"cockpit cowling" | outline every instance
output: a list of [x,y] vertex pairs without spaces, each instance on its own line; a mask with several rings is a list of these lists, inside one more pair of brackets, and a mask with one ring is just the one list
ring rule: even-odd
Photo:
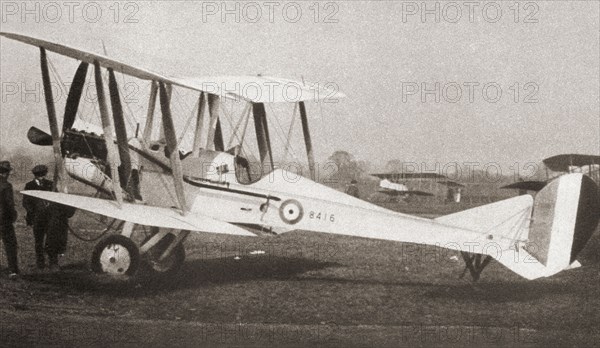
[[228,153],[210,150],[201,150],[198,157],[185,157],[182,162],[183,176],[191,180],[227,183],[248,184],[254,183],[264,176],[265,172],[259,163],[249,162],[246,158]]

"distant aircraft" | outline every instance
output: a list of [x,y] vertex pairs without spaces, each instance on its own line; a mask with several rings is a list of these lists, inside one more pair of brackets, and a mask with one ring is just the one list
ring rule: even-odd
[[[22,191],[22,194],[69,206],[122,221],[118,234],[109,235],[95,246],[91,260],[93,271],[113,275],[134,275],[144,262],[157,273],[169,273],[178,269],[185,258],[184,241],[192,231],[255,237],[257,229],[279,234],[299,230],[436,246],[460,251],[474,281],[493,258],[514,272],[528,279],[551,276],[570,267],[598,224],[600,200],[595,182],[581,174],[568,174],[553,180],[533,198],[528,194],[434,219],[429,219],[393,212],[314,182],[314,159],[305,101],[323,99],[326,95],[344,96],[338,92],[307,87],[289,80],[260,76],[197,78],[175,78],[152,72],[108,57],[64,45],[14,33],[0,33],[4,37],[35,46],[40,54],[42,79],[51,135],[33,128],[28,136],[33,143],[52,146],[56,162],[55,181],[57,192]],[[293,102],[299,112],[312,180],[303,177],[295,182],[288,179],[297,176],[274,166],[265,104],[287,102],[281,89],[292,82],[296,84],[301,97]],[[219,109],[222,98],[237,98],[246,102],[247,106],[232,134],[244,133],[252,114],[259,155],[258,166],[243,154],[243,138],[226,152]],[[149,101],[146,123],[141,132],[128,132],[116,72],[150,82]],[[80,61],[68,94],[61,127],[55,110],[47,51]],[[171,97],[177,87],[197,94],[193,147],[191,152],[182,151],[180,137],[183,131],[174,126]],[[91,64],[102,130],[84,132],[74,126],[85,81]],[[109,199],[71,194],[67,186],[66,175],[94,188]],[[232,92],[232,88],[206,89],[206,81],[226,86],[236,83],[252,83],[261,93],[250,95]],[[139,244],[134,242],[135,225],[149,226],[152,233]],[[152,126],[161,122],[161,136],[153,135]],[[108,73],[108,97],[105,90],[105,72]],[[157,99],[160,112],[155,116]]]
[[381,173],[369,174],[381,179],[379,184],[380,188],[378,192],[380,192],[393,197],[400,197],[404,198],[410,196],[434,196],[434,194],[430,192],[419,190],[409,189],[405,182],[417,180],[421,182],[433,182],[447,187],[447,193],[446,197],[447,201],[460,202],[461,196],[461,192],[464,187],[465,186],[450,180],[445,176],[437,173],[399,173],[394,172],[390,173]]
[[526,181],[520,181],[501,187],[505,189],[517,189],[523,194],[529,191],[537,192],[544,188],[551,179],[549,176],[548,170],[560,173],[557,175],[562,175],[565,173],[583,173],[587,175],[597,183],[600,183],[600,156],[579,154],[561,154],[547,158],[542,161],[547,169],[546,174],[547,180],[543,181],[530,180]]

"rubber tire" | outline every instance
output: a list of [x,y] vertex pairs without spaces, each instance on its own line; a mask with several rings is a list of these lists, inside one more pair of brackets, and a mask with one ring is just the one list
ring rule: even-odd
[[102,252],[108,245],[115,244],[121,245],[123,247],[128,251],[130,258],[130,264],[128,268],[124,273],[124,275],[131,276],[135,275],[140,265],[140,256],[138,247],[130,238],[120,235],[109,235],[96,244],[92,253],[91,262],[91,268],[93,272],[101,274],[107,274],[102,270],[102,266],[100,262],[100,256]]

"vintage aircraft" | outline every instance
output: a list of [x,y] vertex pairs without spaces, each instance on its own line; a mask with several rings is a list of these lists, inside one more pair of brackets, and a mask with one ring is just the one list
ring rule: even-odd
[[412,196],[435,196],[431,192],[420,190],[411,189],[405,184],[409,181],[416,181],[420,184],[424,182],[442,185],[447,187],[447,193],[446,197],[448,201],[460,202],[461,191],[464,185],[458,183],[450,180],[444,175],[436,173],[424,173],[402,172],[392,172],[390,173],[376,173],[371,175],[381,179],[378,192],[385,194],[392,197],[400,197],[404,198]]
[[394,182],[386,179],[382,179],[379,183],[379,188],[378,192],[383,193],[388,196],[394,197],[395,198],[399,197],[404,198],[411,196],[433,196],[433,194],[429,192],[418,190],[412,190],[408,188],[405,184]]
[[[91,262],[94,271],[114,275],[134,275],[143,261],[159,273],[177,270],[185,257],[183,243],[191,230],[253,237],[257,228],[279,234],[299,230],[436,246],[460,251],[475,281],[492,258],[527,279],[550,276],[570,267],[598,225],[600,200],[596,186],[587,176],[576,174],[562,176],[548,184],[535,198],[525,195],[434,219],[427,219],[393,212],[314,182],[315,167],[305,101],[321,99],[330,92],[341,98],[341,93],[311,88],[298,84],[299,97],[293,102],[299,112],[312,180],[274,166],[265,104],[291,102],[282,96],[282,86],[293,81],[267,77],[171,78],[102,55],[31,37],[12,33],[0,33],[4,37],[37,47],[40,53],[42,77],[51,136],[34,129],[30,133],[30,141],[41,144],[52,144],[57,166],[55,180],[58,192],[22,191],[23,194],[124,221],[119,234],[110,235],[96,245]],[[225,152],[218,104],[225,98],[238,98],[247,102],[245,124],[252,113],[259,155],[257,166],[236,147]],[[140,134],[127,133],[119,85],[115,76],[116,72],[150,82],[149,104],[145,126]],[[197,93],[198,107],[192,152],[181,152],[178,131],[174,125],[171,96],[176,87]],[[68,94],[61,131],[55,109],[50,79],[48,51],[80,61]],[[73,127],[78,112],[82,91],[91,64],[103,133],[84,132]],[[109,199],[70,194],[65,184],[66,174],[106,194]],[[219,86],[238,81],[254,83],[262,93],[253,96],[232,92],[230,88],[215,89],[205,81],[218,81]],[[135,225],[152,226],[153,235],[138,245],[132,241]],[[151,129],[158,121],[162,121],[161,135],[153,137]],[[103,74],[107,71],[109,99],[105,94]],[[156,98],[160,109],[160,120],[155,117]],[[204,127],[205,109],[208,109],[208,126]]]
[[[546,180],[523,180],[501,187],[505,189],[516,189],[523,193],[530,191],[537,192],[544,188],[549,181],[565,173],[583,173],[587,175],[597,183],[600,183],[600,156],[579,154],[562,154],[542,159],[546,169]],[[549,171],[553,171],[556,175],[551,176]]]

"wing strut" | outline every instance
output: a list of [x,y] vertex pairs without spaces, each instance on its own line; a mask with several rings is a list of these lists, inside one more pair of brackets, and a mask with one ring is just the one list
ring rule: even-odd
[[177,137],[170,108],[168,87],[159,82],[160,100],[163,126],[169,157],[173,174],[174,185],[178,203],[183,215],[187,214],[189,210],[185,198],[183,184],[183,172],[177,142]]
[[214,134],[214,143],[215,151],[225,151],[224,146],[224,142],[222,129],[220,119],[218,115],[219,101],[218,96],[212,97],[214,98],[209,97],[208,101],[209,105],[209,112],[216,115],[216,122]]
[[219,96],[212,94],[208,94],[209,121],[209,125],[206,149],[213,149],[217,151],[223,151],[224,145],[221,127],[219,117],[218,111],[219,105]]
[[265,163],[267,160],[267,155],[270,162],[270,170],[274,169],[273,157],[272,153],[270,140],[266,116],[266,112],[265,108],[264,103],[253,103],[253,112],[254,118],[255,128],[259,150],[260,159],[262,168],[264,168]]
[[63,183],[63,179],[67,177],[61,152],[60,135],[56,114],[50,78],[48,67],[48,63],[45,49],[40,47],[40,57],[45,100],[51,133],[54,157],[56,165],[55,166],[53,189],[66,193],[68,188]]
[[315,173],[315,165],[314,156],[311,138],[310,132],[305,105],[306,104],[302,101],[298,103],[300,112],[302,126],[304,137],[309,167],[311,178],[314,182],[316,180]]
[[194,138],[194,143],[192,153],[192,157],[198,157],[202,146],[201,140],[201,136],[203,131],[204,124],[205,104],[206,104],[205,99],[205,93],[201,92],[199,97],[198,106],[197,119]]
[[152,81],[148,105],[146,122],[144,127],[143,138],[143,144],[147,144],[150,142],[152,134],[154,118],[154,114],[157,96],[158,90],[158,84],[156,81]]
[[131,194],[131,190],[128,190],[128,183],[132,170],[131,159],[128,147],[127,132],[117,83],[113,69],[109,68],[108,70],[109,74],[109,91],[117,141],[119,157],[121,161],[121,165],[119,169],[121,183],[123,188]]
[[115,147],[115,143],[113,138],[114,128],[111,118],[109,116],[104,93],[103,80],[99,63],[95,60],[94,65],[95,80],[97,95],[103,130],[107,151],[107,157],[111,171],[111,177],[113,184],[113,190],[119,206],[122,206],[123,200],[118,171],[118,167],[120,166],[120,161]]

